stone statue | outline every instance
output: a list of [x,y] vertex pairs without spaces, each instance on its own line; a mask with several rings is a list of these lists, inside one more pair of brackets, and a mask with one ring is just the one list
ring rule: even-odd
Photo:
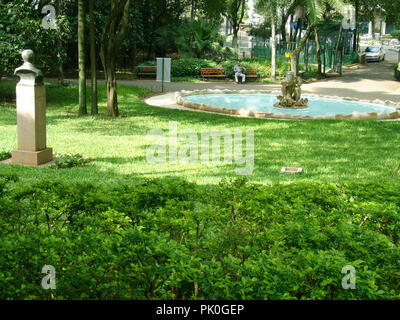
[[286,81],[282,81],[282,96],[278,96],[279,102],[274,105],[274,107],[282,108],[301,109],[308,107],[308,99],[301,99],[301,91],[302,81],[300,77],[294,76],[293,72],[288,72],[287,74]]
[[21,55],[23,59],[24,62],[22,66],[16,69],[14,73],[16,75],[20,75],[20,82],[21,84],[26,83],[30,83],[28,82],[33,81],[35,85],[42,85],[43,83],[43,76],[42,72],[33,65],[34,55],[33,51],[29,49],[28,50],[24,50]]
[[18,149],[12,152],[12,156],[11,163],[33,166],[39,166],[51,162],[53,158],[52,148],[47,148],[46,137],[46,101],[45,86],[43,82],[43,73],[33,65],[34,54],[32,50],[26,50],[21,54],[25,64],[15,70],[15,74],[20,78],[16,88],[17,122]]

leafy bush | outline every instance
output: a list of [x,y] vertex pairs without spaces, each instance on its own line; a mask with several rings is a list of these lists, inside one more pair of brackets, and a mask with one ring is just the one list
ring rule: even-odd
[[84,159],[81,154],[62,153],[58,153],[55,158],[59,158],[63,160],[56,160],[54,164],[49,167],[57,169],[66,168],[70,168],[74,167],[87,165],[90,161],[88,159]]
[[0,151],[0,161],[10,158],[11,158],[12,155],[11,152],[5,151]]
[[[194,58],[183,58],[179,59],[173,59],[171,63],[171,77],[187,77],[200,78],[200,72],[201,68],[213,68],[217,67],[217,63],[211,60],[200,59]],[[138,68],[140,66],[155,66],[157,61],[147,61],[142,63],[134,70],[137,74]]]
[[[172,77],[188,77],[199,78],[201,68],[225,68],[227,77],[233,78],[233,68],[237,61],[237,59],[228,60],[229,59],[218,62],[211,60],[191,58],[172,59],[171,74]],[[271,63],[269,59],[241,59],[241,64],[248,69],[256,69],[260,78],[266,78],[271,76]],[[285,61],[277,61],[277,76],[284,76],[289,69],[289,62]],[[157,62],[153,61],[146,61],[138,66],[155,66]],[[135,72],[138,73],[138,67],[136,67]]]
[[396,38],[400,39],[400,30],[395,30],[391,32],[391,36]]
[[10,102],[15,101],[16,97],[16,81],[0,81],[0,102]]
[[200,72],[201,68],[209,68],[216,67],[216,63],[211,60],[197,59],[198,58],[187,59],[183,58],[181,59],[174,59],[171,68],[172,68],[171,73],[173,77],[183,77],[187,76],[196,77],[200,77]]
[[[244,180],[223,181],[218,186],[203,188],[180,179],[149,180],[113,187],[83,183],[72,185],[56,181],[40,181],[29,185],[14,176],[0,176],[0,299],[347,299],[398,299],[400,280],[398,269],[400,225],[398,214],[400,207],[399,187],[376,183],[364,184],[356,183],[337,185],[305,181],[288,184],[261,185],[248,183]],[[43,275],[39,272],[45,264],[55,266],[57,289],[52,291],[43,290],[40,285]],[[357,268],[356,290],[344,290],[341,285],[344,276],[341,272],[346,264]]]

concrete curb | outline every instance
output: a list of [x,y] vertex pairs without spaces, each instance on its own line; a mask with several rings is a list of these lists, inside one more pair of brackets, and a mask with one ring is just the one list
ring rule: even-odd
[[356,111],[350,114],[330,114],[323,116],[306,116],[277,113],[264,113],[246,109],[241,109],[239,110],[223,108],[217,106],[197,103],[192,102],[184,99],[187,96],[209,94],[279,94],[280,92],[276,90],[240,90],[218,89],[206,89],[200,90],[189,91],[183,90],[179,92],[175,92],[175,99],[176,103],[186,108],[212,112],[230,115],[235,115],[245,117],[266,118],[273,119],[296,120],[308,120],[312,119],[321,120],[381,120],[396,119],[400,118],[400,104],[389,100],[385,101],[375,99],[374,101],[355,99],[346,97],[330,96],[320,96],[313,94],[308,94],[308,96],[326,98],[338,100],[355,101],[378,104],[384,106],[388,106],[396,108],[396,111],[390,113],[384,112],[378,113],[374,112],[362,113]]

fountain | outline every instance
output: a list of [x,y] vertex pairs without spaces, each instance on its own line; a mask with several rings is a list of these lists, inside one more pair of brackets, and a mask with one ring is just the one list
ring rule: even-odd
[[280,102],[274,103],[274,107],[278,108],[295,109],[304,109],[308,107],[308,99],[301,99],[301,90],[302,82],[301,78],[294,75],[294,72],[290,71],[286,75],[286,81],[282,81],[282,95],[277,97]]
[[286,75],[286,81],[283,81],[281,91],[264,89],[260,90],[248,90],[210,89],[176,92],[175,97],[175,102],[183,107],[203,111],[233,115],[239,116],[276,119],[288,119],[303,120],[316,119],[339,120],[358,120],[362,119],[369,120],[400,119],[400,104],[392,101],[366,100],[354,98],[333,96],[322,96],[308,93],[306,97],[302,98],[302,81],[300,77],[296,77],[293,72],[289,71]]

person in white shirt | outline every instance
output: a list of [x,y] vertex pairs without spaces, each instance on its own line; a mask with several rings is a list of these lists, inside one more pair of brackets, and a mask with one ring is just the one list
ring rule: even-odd
[[237,64],[234,66],[235,78],[236,83],[239,84],[239,79],[237,78],[241,77],[242,79],[242,83],[245,83],[246,77],[245,73],[246,69],[240,65],[240,61],[237,61]]

